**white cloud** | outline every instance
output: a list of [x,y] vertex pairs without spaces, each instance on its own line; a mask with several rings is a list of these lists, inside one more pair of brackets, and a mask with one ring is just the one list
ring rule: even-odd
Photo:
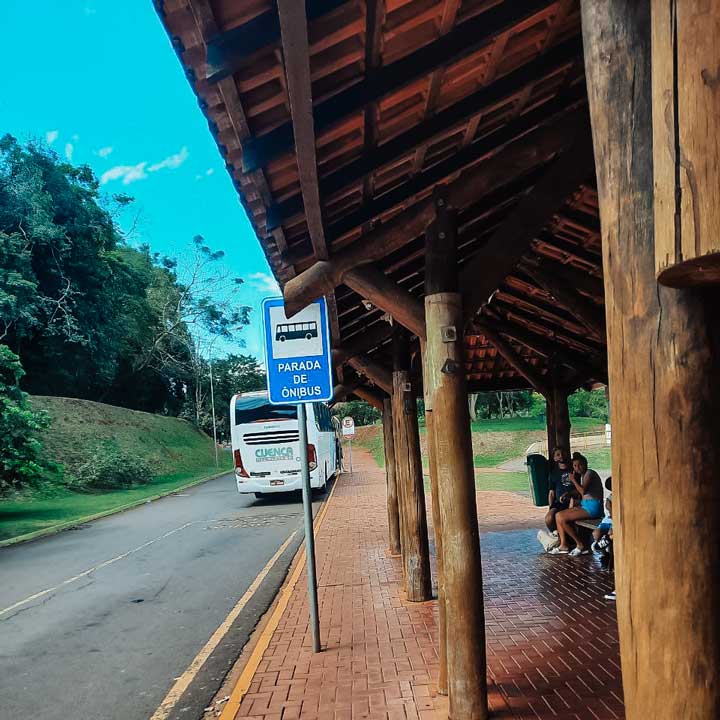
[[49,146],[50,145],[58,138],[59,132],[58,130],[52,130],[45,133],[46,141],[47,142]]
[[[179,152],[166,158],[159,162],[148,165],[148,161],[144,161],[133,165],[119,165],[112,168],[103,173],[100,180],[101,184],[105,184],[111,181],[122,179],[122,183],[126,185],[139,180],[143,180],[147,178],[149,173],[153,173],[163,169],[175,169],[182,165],[189,155],[187,148],[183,147]],[[112,148],[104,148],[97,153],[100,154],[104,150],[109,150],[106,155],[112,151]]]
[[273,276],[267,273],[258,272],[248,275],[247,278],[248,282],[258,291],[279,294],[279,285]]
[[97,152],[97,153],[100,157],[104,158],[111,154],[113,151],[113,147],[111,146],[105,146],[107,147],[100,148]]
[[212,168],[208,168],[205,173],[208,176],[210,176],[214,174],[214,169]]
[[74,151],[74,147],[72,143],[66,143],[64,149],[65,155],[68,161],[72,160],[73,153]]
[[176,169],[185,162],[189,154],[187,148],[183,147],[178,153],[174,154],[157,163],[153,164],[148,167],[148,172],[155,172],[162,169]]
[[99,182],[103,185],[110,181],[121,179],[124,186],[136,181],[145,179],[148,177],[145,171],[147,162],[142,162],[132,166],[122,165],[116,166],[103,173]]

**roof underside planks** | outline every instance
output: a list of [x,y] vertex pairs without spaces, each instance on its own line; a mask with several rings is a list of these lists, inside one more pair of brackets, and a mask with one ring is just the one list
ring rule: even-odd
[[[571,0],[514,2],[503,0],[305,0],[305,14],[296,0],[164,0],[158,9],[192,85],[272,269],[282,286],[319,260],[361,247],[369,233],[429,199],[434,189],[483,170],[483,164],[539,128],[563,122],[586,103],[578,2]],[[494,271],[497,286],[484,297],[466,329],[466,370],[471,391],[529,388],[528,381],[483,334],[483,327],[536,378],[557,368],[578,385],[603,379],[606,372],[602,273],[597,197],[591,158],[575,188],[536,209],[535,225],[524,223],[524,238]],[[483,249],[518,231],[517,212],[544,202],[543,179],[558,161],[558,156],[508,175],[489,192],[458,209],[459,270],[472,282],[472,267],[482,274]],[[369,329],[385,323],[384,313],[342,283],[328,295],[334,341],[339,346],[358,344]],[[411,233],[400,247],[387,252],[375,265],[402,289],[422,299],[424,280],[424,239]],[[388,366],[388,340],[364,350],[373,362]]]

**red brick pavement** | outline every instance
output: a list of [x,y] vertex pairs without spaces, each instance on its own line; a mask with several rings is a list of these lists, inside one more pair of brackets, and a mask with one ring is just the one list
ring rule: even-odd
[[[436,694],[437,660],[436,603],[413,604],[401,598],[401,569],[399,559],[387,556],[384,473],[378,469],[370,455],[357,451],[354,474],[341,477],[316,542],[323,652],[316,655],[311,651],[305,583],[299,581],[235,717],[271,720],[434,720],[447,717],[447,700]],[[482,492],[477,494],[482,536],[491,709],[495,718],[609,719],[623,718],[615,610],[601,599],[612,583],[594,560],[542,555],[535,538],[543,513],[522,496],[505,492]]]

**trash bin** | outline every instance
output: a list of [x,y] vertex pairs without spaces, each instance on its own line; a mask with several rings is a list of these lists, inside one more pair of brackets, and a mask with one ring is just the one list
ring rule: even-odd
[[544,455],[538,454],[531,454],[526,457],[531,497],[535,506],[547,506],[547,502],[549,490],[548,462]]

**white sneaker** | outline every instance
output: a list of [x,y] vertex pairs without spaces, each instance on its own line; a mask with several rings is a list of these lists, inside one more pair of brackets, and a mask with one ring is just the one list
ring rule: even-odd
[[589,550],[585,549],[581,549],[577,547],[570,551],[569,555],[572,557],[578,557],[582,555],[586,555],[589,554]]

